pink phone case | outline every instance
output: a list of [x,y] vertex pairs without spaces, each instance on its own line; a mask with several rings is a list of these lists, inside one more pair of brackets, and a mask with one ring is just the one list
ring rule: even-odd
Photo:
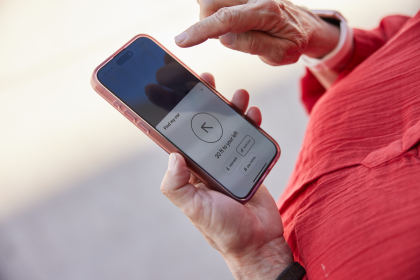
[[100,83],[97,77],[99,69],[134,41],[141,37],[149,38],[170,55],[178,62],[188,70],[203,83],[207,86],[218,96],[236,111],[238,110],[224,97],[215,89],[176,57],[168,50],[152,37],[146,34],[139,34],[130,40],[98,66],[97,66],[92,75],[91,80],[92,87],[100,95],[149,137],[168,153],[176,152],[182,154],[186,161],[188,166],[195,175],[202,181],[207,183],[208,186],[229,196],[240,202],[244,203],[250,200],[269,172],[275,164],[280,156],[281,151],[279,146],[275,140],[259,127],[256,128],[264,135],[273,142],[276,147],[277,153],[275,157],[257,182],[252,190],[248,193],[246,197],[242,198],[237,197],[221,185],[209,175],[199,166],[194,162],[180,150],[171,143],[154,128],[139,116],[120,100],[116,96]]

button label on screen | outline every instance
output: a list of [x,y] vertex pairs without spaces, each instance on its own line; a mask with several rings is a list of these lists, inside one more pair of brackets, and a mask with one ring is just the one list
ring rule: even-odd
[[250,151],[252,147],[255,143],[255,141],[251,136],[247,135],[241,140],[241,141],[237,147],[236,150],[240,155],[244,157]]

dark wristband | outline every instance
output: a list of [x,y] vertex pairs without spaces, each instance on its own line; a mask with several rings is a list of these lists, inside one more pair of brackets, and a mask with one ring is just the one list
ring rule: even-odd
[[301,280],[306,273],[305,269],[297,262],[295,262],[291,264],[275,279],[278,280]]
[[329,17],[326,17],[320,16],[321,19],[339,28],[340,28],[340,23],[341,23],[340,19],[333,18]]

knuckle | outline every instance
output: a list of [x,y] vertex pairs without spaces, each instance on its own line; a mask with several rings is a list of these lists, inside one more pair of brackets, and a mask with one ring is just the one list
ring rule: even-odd
[[279,0],[278,2],[277,0],[278,6],[281,10],[285,10],[286,9],[286,5],[290,6],[290,4],[292,4],[290,1],[286,0]]
[[258,8],[263,13],[264,17],[264,21],[266,26],[270,26],[272,27],[280,22],[282,22],[285,20],[284,9],[284,4],[275,0],[263,0]]
[[264,4],[265,8],[268,12],[275,13],[279,13],[281,8],[281,2],[280,4],[274,0],[267,0],[263,2],[265,3]]
[[217,20],[221,23],[229,26],[233,24],[234,18],[234,11],[228,7],[222,7],[214,14],[216,19]]

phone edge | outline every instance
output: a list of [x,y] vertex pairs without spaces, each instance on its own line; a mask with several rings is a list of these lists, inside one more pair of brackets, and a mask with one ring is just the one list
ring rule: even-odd
[[[202,181],[209,182],[211,187],[215,188],[239,202],[244,203],[248,202],[259,188],[280,157],[281,153],[280,147],[274,139],[261,128],[256,126],[244,115],[235,108],[232,103],[217,91],[214,87],[204,80],[194,71],[180,60],[171,52],[154,38],[148,34],[140,33],[124,44],[95,68],[91,76],[90,82],[93,89],[113,107],[119,111],[123,115],[147,136],[164,150],[168,153],[176,152],[182,154],[186,160],[188,166],[193,173]],[[199,166],[193,161],[182,151],[177,148],[154,128],[145,121],[116,96],[100,83],[97,77],[98,71],[107,63],[134,41],[141,37],[145,37],[153,41],[179,63],[194,75],[198,79],[208,87],[220,98],[247,121],[249,122],[266,137],[272,142],[276,150],[276,154],[264,172],[254,186],[246,196],[242,198],[235,195],[220,184],[209,175]]]

